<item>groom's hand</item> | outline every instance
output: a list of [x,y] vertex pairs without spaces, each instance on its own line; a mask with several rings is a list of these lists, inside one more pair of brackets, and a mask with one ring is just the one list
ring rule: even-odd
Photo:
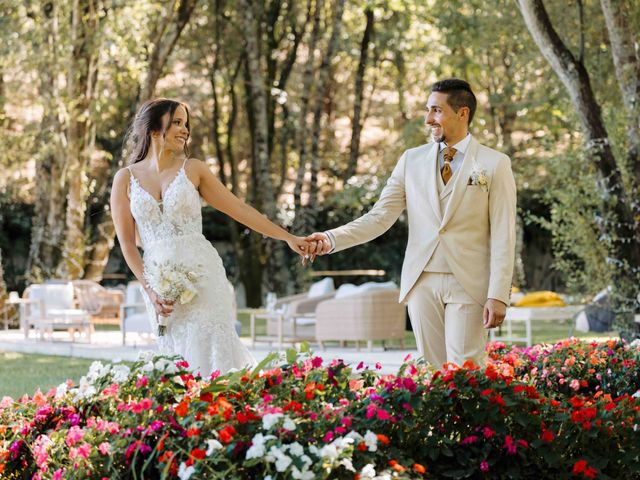
[[328,254],[332,247],[329,237],[324,233],[320,232],[316,232],[304,238],[308,243],[309,247],[307,252],[310,256],[311,263],[315,258],[315,256],[320,255]]
[[492,298],[488,298],[486,302],[484,307],[483,314],[483,322],[484,328],[488,329],[498,327],[502,324],[506,315],[506,304],[498,300]]

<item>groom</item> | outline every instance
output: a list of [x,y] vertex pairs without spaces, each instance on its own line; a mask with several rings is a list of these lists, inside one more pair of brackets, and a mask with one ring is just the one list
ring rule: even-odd
[[515,251],[516,188],[509,157],[479,143],[467,130],[476,110],[476,98],[467,82],[459,79],[447,79],[435,83],[428,98],[426,122],[431,128],[434,142],[407,150],[401,156],[377,202],[367,214],[341,227],[306,237],[311,243],[310,254],[334,253],[374,239],[389,229],[406,208],[408,216],[409,236],[402,271],[399,301],[407,304],[419,352],[432,365],[439,368],[447,361],[462,365],[467,359],[481,365],[485,360],[486,329],[497,327],[503,322],[509,300]]

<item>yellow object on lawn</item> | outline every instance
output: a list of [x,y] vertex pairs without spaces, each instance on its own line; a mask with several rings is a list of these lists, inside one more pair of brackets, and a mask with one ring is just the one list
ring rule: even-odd
[[515,307],[563,307],[567,305],[557,293],[550,291],[538,291],[526,294],[515,303]]

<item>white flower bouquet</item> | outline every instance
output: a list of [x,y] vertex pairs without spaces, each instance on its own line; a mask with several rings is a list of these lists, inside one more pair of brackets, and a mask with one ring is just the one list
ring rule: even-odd
[[[148,286],[158,294],[163,300],[185,304],[189,303],[197,294],[197,289],[195,283],[199,276],[198,272],[183,265],[169,261],[162,262],[153,262],[146,266],[144,274]],[[158,335],[162,336],[166,333],[166,329],[168,322],[168,317],[159,316],[158,319]]]

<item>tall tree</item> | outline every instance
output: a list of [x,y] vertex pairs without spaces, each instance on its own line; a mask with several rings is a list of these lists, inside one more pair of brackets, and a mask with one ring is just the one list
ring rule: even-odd
[[88,194],[88,176],[86,171],[95,146],[96,128],[93,109],[97,91],[98,81],[100,32],[108,10],[102,3],[91,0],[75,0],[72,4],[70,37],[71,45],[66,84],[69,104],[66,133],[66,182],[67,188],[65,224],[66,234],[63,252],[63,261],[59,269],[60,276],[70,279],[82,278],[84,274],[86,245],[85,218]]
[[[611,139],[602,116],[602,109],[595,96],[590,75],[585,65],[582,45],[577,57],[565,44],[554,27],[542,0],[518,0],[518,4],[526,25],[539,48],[558,76],[566,89],[573,104],[585,135],[585,149],[602,177],[601,190],[602,206],[607,218],[603,228],[609,238],[611,246],[611,261],[615,263],[614,277],[618,291],[624,298],[623,302],[629,304],[635,301],[634,294],[640,275],[640,205],[637,200],[640,183],[640,161],[632,151],[634,147],[633,136],[637,137],[638,61],[637,54],[630,54],[630,34],[627,30],[620,9],[604,0],[603,5],[612,43],[612,53],[625,103],[631,105],[630,118],[637,123],[630,125],[631,136],[629,160],[629,170],[634,173],[627,188],[623,176],[623,170],[613,151]],[[577,4],[582,9],[582,1]]]
[[365,12],[366,23],[360,47],[360,57],[356,73],[354,91],[355,95],[352,122],[352,133],[350,146],[349,159],[345,173],[345,178],[351,178],[356,172],[360,146],[360,139],[362,127],[362,108],[364,93],[364,81],[367,63],[369,55],[369,45],[374,32],[374,24],[375,20],[374,11],[371,5],[367,5]]

